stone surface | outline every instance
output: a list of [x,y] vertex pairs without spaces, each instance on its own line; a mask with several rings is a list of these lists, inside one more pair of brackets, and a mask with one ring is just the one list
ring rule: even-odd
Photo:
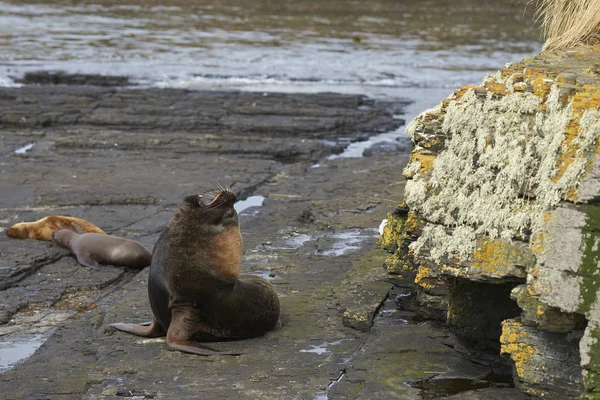
[[569,340],[568,336],[564,334],[549,333],[525,326],[516,320],[507,320],[503,323],[501,339],[502,353],[509,354],[515,365],[515,370],[519,380],[520,386],[525,392],[531,395],[544,398],[567,399],[579,399],[583,391],[583,383],[577,342]]

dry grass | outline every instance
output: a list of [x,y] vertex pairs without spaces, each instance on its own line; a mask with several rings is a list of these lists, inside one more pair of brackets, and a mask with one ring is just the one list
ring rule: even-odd
[[544,50],[549,50],[564,47],[570,47],[575,45],[584,43],[591,44],[596,44],[600,42],[600,0],[534,0],[537,6],[537,14],[538,18],[542,19],[542,26],[546,39]]

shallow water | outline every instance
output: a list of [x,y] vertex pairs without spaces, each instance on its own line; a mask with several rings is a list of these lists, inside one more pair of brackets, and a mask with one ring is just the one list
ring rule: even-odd
[[[238,214],[242,215],[249,214],[255,215],[259,211],[255,208],[261,207],[265,199],[264,196],[257,195],[253,195],[243,200],[236,202],[234,207]],[[251,212],[251,209],[254,209],[254,212]]]
[[52,330],[42,334],[9,335],[0,340],[0,373],[4,372],[14,366],[17,362],[30,356],[50,337],[55,330]]
[[24,154],[30,150],[35,146],[35,143],[31,142],[33,143],[29,143],[19,148],[14,151],[15,154]]
[[327,1],[308,0],[278,4],[267,2],[207,1],[96,0],[94,4],[59,0],[25,1],[0,1],[0,85],[14,85],[23,72],[44,69],[56,69],[75,72],[127,75],[140,84],[149,86],[195,88],[235,88],[247,90],[362,93],[378,97],[417,97],[423,104],[420,109],[434,104],[458,86],[480,82],[485,74],[496,70],[508,62],[535,54],[541,47],[538,33],[532,21],[531,11],[511,0]]

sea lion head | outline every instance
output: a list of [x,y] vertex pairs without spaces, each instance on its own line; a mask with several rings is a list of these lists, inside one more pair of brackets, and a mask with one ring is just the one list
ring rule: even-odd
[[73,239],[77,234],[71,230],[67,229],[62,229],[52,233],[52,241],[58,245],[62,247],[68,247]]
[[13,238],[27,238],[28,234],[29,233],[23,230],[27,230],[27,228],[25,228],[19,229],[18,224],[8,228],[5,232],[6,236]]
[[201,224],[218,225],[224,227],[233,225],[238,226],[238,215],[234,207],[237,197],[230,189],[225,188],[221,188],[208,203],[202,194],[188,196],[184,198],[183,207],[188,215],[192,212]]

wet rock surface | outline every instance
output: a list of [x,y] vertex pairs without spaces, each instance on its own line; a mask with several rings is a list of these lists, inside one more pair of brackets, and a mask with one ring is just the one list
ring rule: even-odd
[[403,103],[375,102],[361,96],[329,94],[304,95],[172,90],[139,90],[58,85],[0,89],[1,172],[0,228],[54,214],[77,216],[93,222],[110,234],[136,239],[150,249],[182,196],[211,189],[216,182],[231,186],[242,198],[264,195],[262,205],[241,212],[241,227],[244,240],[243,271],[271,279],[281,299],[281,324],[262,338],[213,344],[218,349],[244,352],[240,357],[222,356],[203,357],[168,351],[163,338],[145,339],[115,331],[108,325],[114,322],[142,322],[152,318],[146,291],[147,269],[140,272],[106,265],[96,270],[82,267],[63,249],[46,242],[0,237],[0,351],[23,342],[47,339],[33,355],[0,374],[0,391],[2,399],[241,398],[272,399],[437,398],[470,394],[464,399],[490,399],[496,392],[516,399],[519,392],[497,376],[507,375],[495,352],[488,353],[456,338],[445,326],[415,318],[413,289],[390,281],[383,266],[384,252],[375,248],[377,227],[405,189],[399,168],[408,160],[408,152],[380,153],[376,157],[327,159],[328,154],[341,149],[337,143],[396,129]]

